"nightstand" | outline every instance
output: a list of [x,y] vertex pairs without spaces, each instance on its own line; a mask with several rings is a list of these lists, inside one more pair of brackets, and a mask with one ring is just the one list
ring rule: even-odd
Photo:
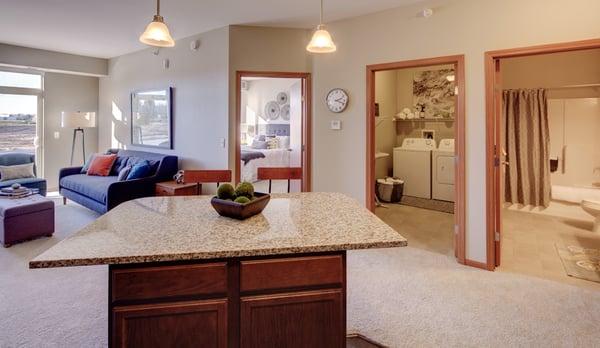
[[166,182],[155,183],[155,196],[186,196],[197,195],[201,192],[201,188],[200,184],[194,183],[178,184],[174,181],[166,181]]

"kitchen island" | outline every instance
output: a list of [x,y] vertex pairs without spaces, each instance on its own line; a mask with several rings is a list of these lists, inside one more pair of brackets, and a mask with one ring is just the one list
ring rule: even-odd
[[151,197],[123,203],[77,233],[57,244],[30,262],[30,268],[42,268],[99,265],[109,265],[108,324],[109,346],[117,347],[345,347],[346,323],[346,250],[407,246],[404,238],[351,198],[337,193],[298,193],[294,194],[274,194],[263,213],[243,221],[221,217],[211,208],[209,196],[183,197]]

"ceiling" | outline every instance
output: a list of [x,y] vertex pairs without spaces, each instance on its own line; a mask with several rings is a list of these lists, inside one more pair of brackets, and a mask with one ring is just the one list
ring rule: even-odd
[[[0,0],[0,42],[23,46],[104,58],[112,57],[138,50],[144,47],[137,39],[155,12],[156,2],[152,0]],[[319,0],[161,0],[161,12],[175,39],[181,38],[232,24],[310,28],[318,25],[319,11]],[[325,22],[381,11],[387,9],[416,3],[423,0],[324,0]]]

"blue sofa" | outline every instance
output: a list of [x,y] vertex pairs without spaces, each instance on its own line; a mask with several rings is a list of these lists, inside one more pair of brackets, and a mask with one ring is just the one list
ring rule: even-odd
[[[65,199],[69,199],[97,212],[103,214],[125,201],[143,197],[153,196],[155,191],[155,183],[163,181],[171,180],[178,170],[178,157],[147,152],[127,150],[108,150],[117,154],[117,159],[109,176],[89,176],[82,172],[82,167],[71,167],[61,169],[59,173],[59,187],[60,193]],[[153,168],[153,174],[145,178],[123,181],[117,181],[117,167],[127,162],[131,163],[140,160],[148,160]]]
[[[7,166],[25,164],[30,163],[34,163],[34,174],[36,174],[35,155],[27,153],[9,152],[5,153],[0,153],[0,166]],[[45,179],[36,177],[34,178],[27,178],[10,180],[4,181],[0,181],[0,188],[11,186],[12,184],[17,183],[21,184],[22,186],[34,189],[38,189],[40,195],[46,196],[47,188],[47,184]]]

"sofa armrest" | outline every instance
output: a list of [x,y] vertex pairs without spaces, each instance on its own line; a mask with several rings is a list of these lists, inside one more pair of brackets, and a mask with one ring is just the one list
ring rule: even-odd
[[83,167],[81,166],[77,166],[79,167],[73,167],[61,168],[59,172],[59,181],[64,177],[77,174],[80,174]]
[[127,201],[139,198],[153,196],[155,189],[155,184],[158,179],[154,176],[151,177],[131,180],[115,182],[109,185],[107,195],[107,211],[126,201]]

